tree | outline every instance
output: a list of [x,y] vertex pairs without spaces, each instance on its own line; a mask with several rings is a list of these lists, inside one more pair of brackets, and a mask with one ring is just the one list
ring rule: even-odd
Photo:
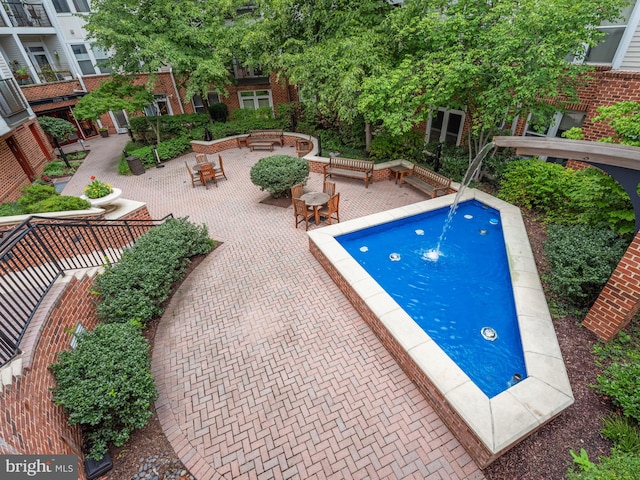
[[516,117],[531,112],[540,120],[550,120],[553,113],[576,100],[578,89],[588,78],[589,67],[568,62],[567,56],[583,57],[587,45],[594,46],[603,36],[591,26],[616,18],[625,4],[624,0],[573,0],[570,5],[552,0],[524,0],[480,1],[476,0],[438,1],[414,0],[393,11],[388,20],[395,54],[387,56],[391,61],[365,80],[358,106],[368,120],[381,122],[390,131],[397,134],[408,131],[419,121],[425,121],[437,107],[464,110],[469,128],[466,132],[470,159],[489,142],[500,124],[513,122]]
[[66,120],[59,118],[47,116],[38,117],[38,121],[44,132],[51,136],[58,151],[65,164],[68,168],[72,168],[65,154],[60,145],[59,141],[60,139],[65,140],[72,134],[76,132],[76,128],[73,124]]
[[171,67],[186,90],[187,97],[191,98],[196,93],[201,94],[204,100],[211,87],[222,93],[231,80],[228,68],[232,65],[234,38],[233,22],[227,21],[237,16],[237,8],[246,3],[240,0],[95,0],[92,4],[92,13],[88,15],[85,27],[89,38],[93,39],[97,45],[110,52],[109,64],[126,74],[145,73],[153,74],[161,68]]
[[[96,89],[81,98],[73,109],[74,117],[81,119],[89,119],[96,121],[103,114],[111,110],[124,110],[129,113],[142,112],[146,106],[154,105],[154,97],[146,85],[134,85],[132,78],[119,75],[114,75],[111,79],[104,82]],[[155,115],[156,123],[149,120],[149,124],[156,136],[158,144],[160,140],[160,131],[158,123],[159,115]]]
[[600,141],[615,143],[619,143],[632,146],[640,146],[640,103],[636,102],[626,101],[610,105],[598,107],[597,111],[598,115],[592,119],[595,122],[603,121],[608,123],[614,129],[615,137],[608,137],[600,139]]
[[259,8],[256,12],[257,23],[245,28],[241,51],[246,55],[245,62],[264,66],[285,76],[293,84],[298,85],[303,102],[313,103],[324,116],[351,124],[357,118],[362,118],[362,114],[357,108],[357,102],[365,78],[379,75],[381,67],[388,62],[384,59],[393,51],[388,34],[383,28],[385,16],[389,14],[394,7],[384,0],[349,0],[338,2],[330,0],[286,0],[258,2]]

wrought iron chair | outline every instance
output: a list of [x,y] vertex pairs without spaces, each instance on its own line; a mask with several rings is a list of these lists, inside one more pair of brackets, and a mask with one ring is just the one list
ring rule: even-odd
[[334,218],[338,224],[340,222],[339,215],[339,206],[340,194],[336,193],[335,195],[331,196],[327,204],[327,206],[319,210],[320,218],[324,217],[324,221],[329,225],[331,225]]
[[295,225],[297,229],[298,224],[304,221],[306,226],[306,230],[308,230],[309,223],[309,219],[315,217],[314,211],[307,208],[305,201],[298,198],[293,198],[293,202],[295,219]]

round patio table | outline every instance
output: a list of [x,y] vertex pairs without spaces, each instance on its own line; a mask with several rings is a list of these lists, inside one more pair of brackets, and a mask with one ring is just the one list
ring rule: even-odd
[[309,192],[302,195],[300,199],[305,201],[306,205],[314,208],[315,219],[315,223],[319,225],[320,221],[319,208],[327,203],[329,199],[329,195],[325,193],[321,192]]

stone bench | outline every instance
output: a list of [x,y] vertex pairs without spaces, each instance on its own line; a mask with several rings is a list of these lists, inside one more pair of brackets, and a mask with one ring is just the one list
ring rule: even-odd
[[324,181],[326,181],[327,177],[338,176],[364,180],[367,189],[373,175],[374,161],[350,159],[335,157],[331,157],[328,164],[323,165]]
[[441,191],[443,195],[450,188],[452,180],[446,177],[428,169],[415,164],[413,168],[408,171],[401,173],[400,186],[401,188],[405,182],[406,183],[427,194],[430,198],[434,198],[438,196]]

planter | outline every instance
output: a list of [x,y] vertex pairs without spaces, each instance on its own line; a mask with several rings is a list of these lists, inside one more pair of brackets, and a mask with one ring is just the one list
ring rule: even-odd
[[99,130],[100,135],[104,138],[105,138],[109,136],[109,134],[108,130]]
[[90,203],[92,207],[100,207],[109,204],[118,199],[121,195],[121,190],[117,188],[113,188],[113,192],[111,194],[101,197],[93,199],[86,197],[86,195],[81,195],[80,198],[86,200]]

